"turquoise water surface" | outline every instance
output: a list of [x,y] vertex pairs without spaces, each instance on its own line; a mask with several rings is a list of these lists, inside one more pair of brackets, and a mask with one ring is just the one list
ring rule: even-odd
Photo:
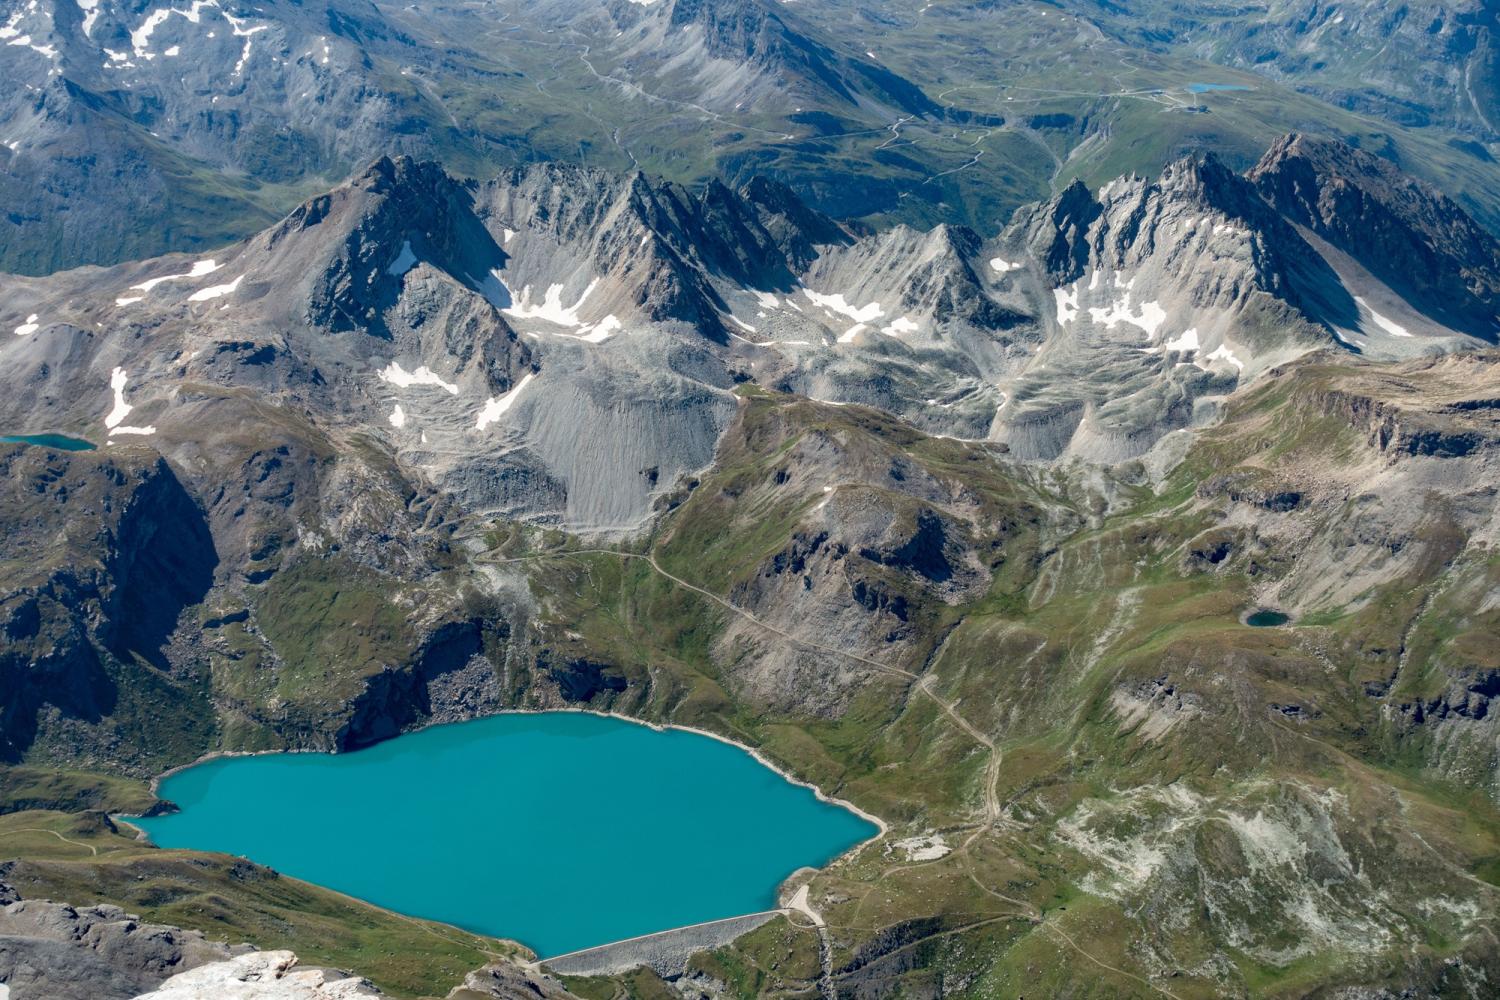
[[68,451],[79,451],[94,450],[96,446],[87,441],[58,434],[37,434],[35,435],[10,435],[0,436],[0,442],[7,443],[18,443],[52,448]]
[[777,884],[802,865],[821,865],[877,831],[871,823],[782,778],[736,747],[691,732],[665,731],[583,713],[509,715],[431,728],[349,754],[280,754],[217,759],[164,778],[159,794],[181,806],[180,813],[134,821],[160,846],[224,851],[407,914],[449,922],[475,932],[518,939],[546,958],[630,936],[774,907]]

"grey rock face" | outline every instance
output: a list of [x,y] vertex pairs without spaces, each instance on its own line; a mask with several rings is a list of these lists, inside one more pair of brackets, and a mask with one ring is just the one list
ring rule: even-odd
[[1407,176],[1386,161],[1342,143],[1292,135],[1277,142],[1247,176],[1266,200],[1295,224],[1305,226],[1349,256],[1424,313],[1449,326],[1492,343],[1500,336],[1500,244],[1459,206],[1439,192]]
[[370,4],[334,4],[312,9],[289,3],[251,5],[212,2],[180,7],[101,0],[86,10],[68,0],[48,0],[7,11],[8,41],[26,37],[28,44],[0,46],[0,73],[8,84],[0,109],[6,139],[0,193],[20,211],[0,220],[0,268],[33,272],[90,261],[147,256],[187,244],[175,230],[185,226],[209,246],[273,220],[254,188],[215,174],[222,170],[253,177],[257,183],[302,185],[317,177],[335,178],[381,149],[431,152],[434,144],[414,127],[428,116],[427,97],[401,80],[385,81],[376,65],[409,55],[415,44]]
[[143,922],[115,906],[76,907],[44,900],[16,900],[0,906],[0,983],[9,986],[11,1000],[127,1000],[150,990],[178,972],[250,952],[247,944],[234,948],[207,940],[201,932]]

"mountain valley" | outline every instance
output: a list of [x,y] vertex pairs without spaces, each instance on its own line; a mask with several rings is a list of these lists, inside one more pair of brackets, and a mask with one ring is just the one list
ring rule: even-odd
[[[803,2],[635,0],[186,5],[23,0],[0,13],[0,192],[0,536],[0,1000],[36,997],[428,997],[1483,997],[1500,978],[1500,263],[1489,8],[1271,5]],[[583,711],[708,732],[873,818],[881,832],[827,864],[789,874],[754,928],[621,950],[600,966],[550,965],[519,944],[380,908],[232,855],[151,846],[129,820],[174,809],[156,779],[212,755],[356,751],[429,726],[513,712]],[[578,822],[599,826],[599,864],[626,864],[580,788]],[[369,817],[395,862],[426,850]],[[1402,51],[1385,78],[1363,76],[1385,35]],[[694,823],[690,798],[642,803]],[[465,865],[546,864],[486,854]],[[502,783],[524,803],[524,770]]]

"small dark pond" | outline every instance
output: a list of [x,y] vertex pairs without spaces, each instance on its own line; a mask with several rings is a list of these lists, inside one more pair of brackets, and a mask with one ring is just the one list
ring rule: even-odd
[[1290,622],[1290,616],[1282,612],[1266,609],[1262,609],[1249,614],[1245,620],[1246,624],[1253,627],[1274,627],[1284,625]]

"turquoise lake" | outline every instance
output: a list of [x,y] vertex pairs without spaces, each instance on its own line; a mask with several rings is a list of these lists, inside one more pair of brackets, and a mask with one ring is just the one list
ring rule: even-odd
[[663,929],[775,907],[775,887],[800,866],[820,866],[877,831],[870,822],[789,782],[739,748],[693,733],[647,727],[582,712],[505,715],[427,729],[348,754],[277,754],[212,760],[163,779],[159,794],[182,807],[179,813],[135,821],[158,846],[227,852],[406,914],[440,920],[480,933],[520,940],[544,958]]
[[34,435],[8,435],[0,436],[0,442],[7,443],[16,443],[53,448],[66,451],[80,451],[95,450],[95,445],[90,442],[80,439],[57,434],[38,434]]

